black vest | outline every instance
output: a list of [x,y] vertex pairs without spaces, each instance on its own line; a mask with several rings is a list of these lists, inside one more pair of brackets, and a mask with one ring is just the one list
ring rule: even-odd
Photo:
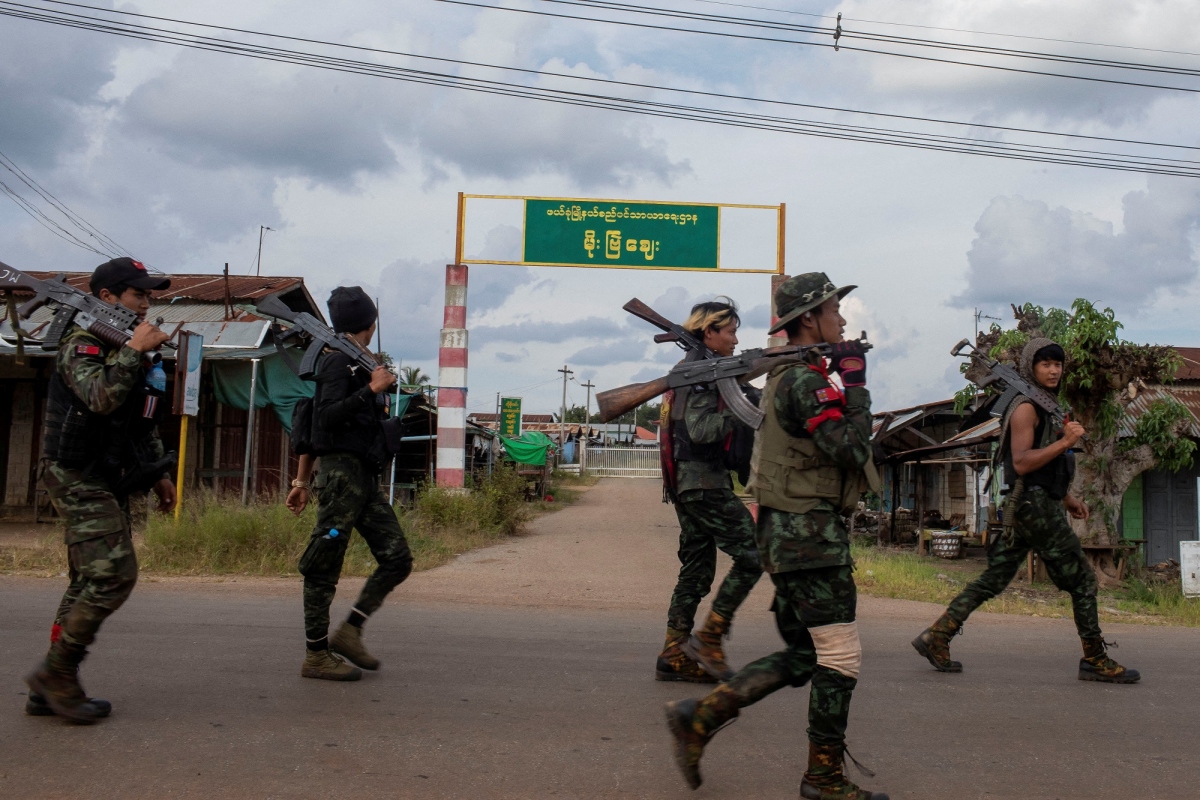
[[[1018,477],[1023,477],[1025,487],[1038,486],[1043,487],[1053,499],[1060,500],[1067,496],[1075,471],[1075,460],[1073,452],[1063,453],[1038,469],[1023,476],[1018,476],[1013,464],[1011,437],[1011,430],[1004,443],[1005,452],[1004,457],[1005,483],[1010,492]],[[1035,449],[1042,449],[1053,443],[1058,437],[1058,431],[1052,429],[1048,412],[1033,403],[1038,419],[1034,434]]]
[[692,442],[687,428],[686,419],[687,404],[696,392],[714,391],[714,389],[703,385],[685,386],[677,390],[675,396],[677,413],[672,413],[672,426],[674,453],[675,461],[699,461],[720,464],[724,459],[724,449],[723,442],[708,444],[696,444]]

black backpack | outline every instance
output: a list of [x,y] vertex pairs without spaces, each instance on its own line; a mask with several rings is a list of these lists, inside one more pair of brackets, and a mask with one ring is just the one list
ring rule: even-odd
[[313,411],[314,397],[306,397],[299,400],[294,407],[291,422],[291,432],[290,439],[292,451],[298,456],[315,454],[314,445]]

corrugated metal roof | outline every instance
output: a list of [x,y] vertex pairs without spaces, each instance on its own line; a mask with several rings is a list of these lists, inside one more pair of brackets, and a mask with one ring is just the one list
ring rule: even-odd
[[1200,348],[1192,348],[1178,347],[1174,348],[1181,358],[1183,363],[1180,369],[1175,376],[1176,381],[1190,381],[1195,380],[1200,381]]
[[[252,321],[235,321],[225,322],[221,321],[187,322],[180,326],[182,330],[201,334],[204,338],[204,347],[206,351],[210,348],[261,348],[270,323],[260,320]],[[178,330],[177,330],[172,337],[178,342]]]
[[[168,274],[163,276],[171,280],[171,288],[155,294],[155,304],[185,300],[218,303],[223,303],[225,296],[225,277],[221,274]],[[231,297],[234,302],[250,301],[291,288],[304,282],[302,278],[274,276],[231,276],[228,280]],[[64,273],[69,284],[88,293],[91,273],[69,272]],[[33,277],[43,280],[54,280],[60,273],[37,271],[27,271]],[[33,295],[30,291],[17,289],[15,293]]]
[[1174,399],[1186,407],[1192,417],[1187,435],[1192,438],[1200,438],[1200,386],[1172,386],[1152,385],[1140,391],[1127,408],[1127,413],[1122,418],[1119,429],[1121,438],[1132,436],[1138,418],[1147,411],[1153,403],[1162,400]]

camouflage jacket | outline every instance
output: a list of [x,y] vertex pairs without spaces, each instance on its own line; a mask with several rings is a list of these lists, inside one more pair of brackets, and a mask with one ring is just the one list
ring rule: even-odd
[[[836,403],[824,402],[817,396],[829,397],[824,391],[833,385],[819,372],[806,366],[797,366],[786,371],[781,377],[774,399],[775,411],[781,427],[793,436],[812,439],[822,452],[844,469],[859,470],[871,455],[871,435],[870,394],[864,387],[851,387],[845,391],[845,405],[841,415],[829,414],[809,432],[809,422],[832,409]],[[833,504],[824,501],[808,514],[793,514],[772,509],[762,509],[756,532],[758,548],[766,571],[773,573],[851,564],[848,531]]]
[[[674,423],[686,425],[688,435],[694,445],[707,445],[721,443],[733,429],[735,419],[729,409],[719,410],[719,393],[713,388],[696,387],[688,393],[682,419]],[[701,489],[733,489],[729,469],[722,462],[696,461],[679,461],[677,469],[677,492]]]
[[[71,391],[95,414],[108,415],[120,409],[137,383],[144,378],[141,354],[126,345],[115,349],[78,326],[72,326],[61,340],[56,359],[56,368]],[[155,429],[145,443],[148,455],[155,460],[163,457],[165,450]]]

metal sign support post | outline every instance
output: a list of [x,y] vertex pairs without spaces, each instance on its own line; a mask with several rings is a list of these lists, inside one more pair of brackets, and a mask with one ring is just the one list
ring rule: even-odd
[[468,277],[468,268],[463,262],[463,223],[465,211],[465,197],[459,192],[458,205],[455,263],[446,267],[444,322],[440,335],[438,392],[437,396],[438,416],[436,459],[436,484],[441,487],[462,489],[465,484],[465,461],[468,333],[466,327],[466,308]]
[[260,359],[254,357],[252,364],[248,408],[248,418],[246,432],[246,442],[244,454],[244,462],[241,504],[246,505],[248,501],[252,464],[252,459],[255,429],[255,410],[257,381]]
[[176,482],[176,501],[174,515],[176,522],[180,519],[183,495],[186,459],[186,450],[189,416],[185,414],[181,417],[180,436]]

